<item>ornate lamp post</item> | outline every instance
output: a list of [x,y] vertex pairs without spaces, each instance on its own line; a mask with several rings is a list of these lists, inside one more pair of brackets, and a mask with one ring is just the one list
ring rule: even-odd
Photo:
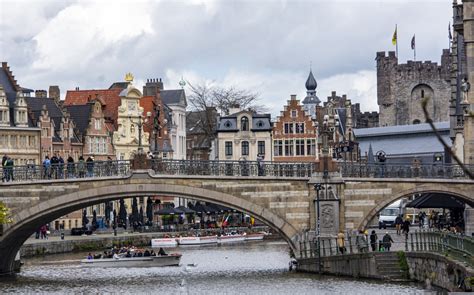
[[317,245],[316,249],[318,257],[318,273],[321,273],[321,264],[320,257],[321,259],[320,238],[320,196],[319,192],[323,189],[321,183],[317,183],[313,186],[316,191],[316,201],[315,199],[316,205],[317,216],[316,225],[316,229]]
[[134,121],[132,118],[132,116],[130,112],[129,115],[129,119],[131,123],[137,125],[138,129],[138,154],[143,154],[142,139],[142,129],[145,123],[147,123],[149,118],[151,117],[151,113],[149,111],[146,118],[143,118],[142,114],[139,115],[138,120],[139,121]]

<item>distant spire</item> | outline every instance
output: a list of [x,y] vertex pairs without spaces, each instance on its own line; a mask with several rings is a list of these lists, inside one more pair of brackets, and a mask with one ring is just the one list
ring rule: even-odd
[[312,71],[311,69],[305,85],[307,90],[310,91],[315,91],[317,87],[317,83],[313,75]]
[[371,143],[370,142],[369,147],[367,158],[367,163],[369,164],[373,164],[375,163],[373,151]]

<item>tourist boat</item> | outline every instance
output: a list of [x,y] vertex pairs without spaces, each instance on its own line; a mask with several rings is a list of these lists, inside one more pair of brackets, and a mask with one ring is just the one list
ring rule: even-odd
[[219,241],[218,240],[217,236],[202,236],[198,237],[181,237],[177,239],[179,245],[200,245],[211,244],[215,244]]
[[219,237],[218,238],[218,242],[221,243],[228,243],[237,242],[241,242],[245,241],[245,235],[237,234],[231,234],[227,235],[223,235]]
[[247,234],[245,235],[245,239],[246,241],[250,241],[263,240],[265,235],[264,233],[250,233],[252,234]]
[[154,247],[175,247],[177,246],[177,242],[176,238],[158,238],[156,239],[152,239],[151,242],[151,246]]
[[91,267],[156,267],[175,266],[179,266],[180,261],[182,254],[172,254],[160,256],[136,257],[125,257],[109,258],[87,259],[81,259],[81,265]]

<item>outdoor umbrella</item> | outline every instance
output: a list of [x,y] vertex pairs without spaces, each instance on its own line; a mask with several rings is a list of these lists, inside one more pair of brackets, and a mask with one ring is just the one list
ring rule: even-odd
[[126,223],[127,213],[125,207],[124,199],[120,199],[119,217],[119,224],[122,225],[125,230],[127,226]]
[[180,206],[174,209],[180,210],[185,214],[193,214],[197,212],[189,208],[182,206]]
[[105,219],[106,221],[110,221],[110,217],[111,209],[110,202],[108,201],[106,202],[105,203]]
[[147,217],[149,226],[150,225],[152,225],[153,219],[153,202],[151,198],[149,196],[147,200],[146,213]]
[[93,213],[92,226],[93,230],[97,229],[97,214],[95,209],[94,208]]
[[138,224],[139,219],[139,215],[137,199],[135,196],[132,201],[132,215],[131,213],[132,219],[131,221],[135,226],[137,222]]
[[139,222],[140,224],[144,224],[144,213],[143,208],[141,205],[139,212]]
[[155,212],[155,215],[171,215],[180,214],[184,213],[184,212],[176,208],[166,207]]
[[84,228],[86,228],[86,226],[89,222],[88,218],[87,217],[87,212],[85,208],[83,211],[82,222],[83,229]]

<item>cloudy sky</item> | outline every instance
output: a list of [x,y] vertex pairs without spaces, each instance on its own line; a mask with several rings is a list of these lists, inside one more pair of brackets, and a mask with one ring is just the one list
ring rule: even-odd
[[278,114],[292,93],[303,99],[306,91],[304,85],[311,62],[313,72],[318,82],[317,95],[324,100],[334,89],[339,94],[346,94],[355,102],[360,102],[363,110],[377,110],[376,95],[375,55],[377,51],[396,50],[390,41],[397,23],[400,63],[413,58],[410,42],[412,37],[416,33],[417,60],[440,61],[441,50],[448,47],[448,24],[452,16],[451,0],[439,1],[348,1],[287,0],[283,1],[258,0],[248,1],[217,0],[147,1],[102,1],[0,0],[0,59],[8,62],[21,86],[36,89],[47,89],[49,85],[59,85],[63,96],[68,88],[95,89],[108,88],[112,82],[123,81],[126,72],[133,72],[136,86],[141,87],[147,78],[163,78],[166,89],[178,88],[181,77],[194,84],[203,83],[227,85],[251,90],[260,93],[260,103],[266,105],[272,114]]

